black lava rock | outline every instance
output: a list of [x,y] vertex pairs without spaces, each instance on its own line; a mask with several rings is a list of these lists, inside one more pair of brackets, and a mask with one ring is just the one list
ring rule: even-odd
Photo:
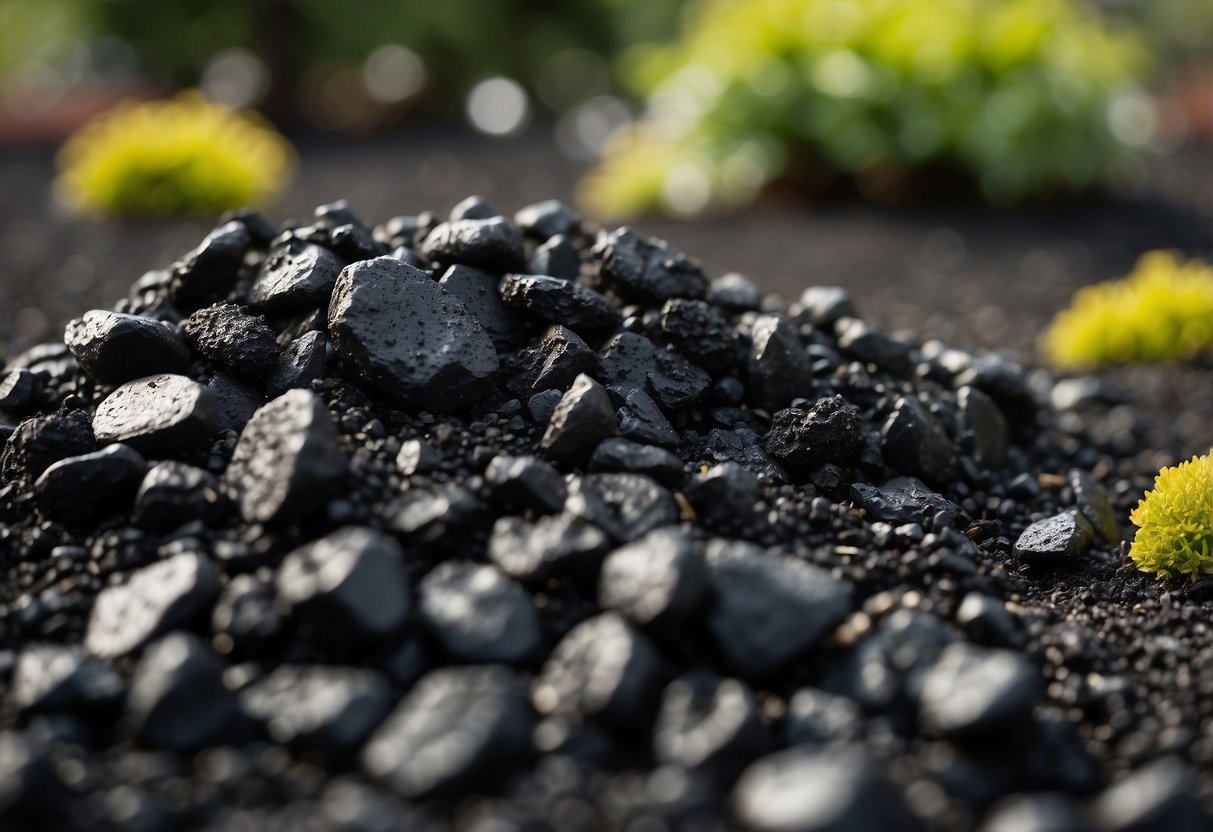
[[231,221],[209,233],[199,246],[187,254],[172,267],[167,295],[175,307],[184,310],[190,310],[223,300],[233,286],[252,241],[246,226],[238,221]]
[[1076,566],[1079,558],[1090,544],[1093,537],[1093,527],[1083,515],[1075,511],[1069,511],[1036,522],[1027,527],[1017,540],[1014,547],[1014,554],[1026,562],[1046,566]]
[[600,564],[609,547],[609,539],[601,529],[585,520],[568,514],[540,518],[534,523],[515,517],[502,517],[495,523],[488,549],[489,558],[508,574],[526,582],[539,583],[555,576],[583,576],[596,575]]
[[573,281],[551,276],[539,275],[508,274],[500,281],[498,289],[501,298],[506,305],[526,312],[542,320],[562,325],[584,337],[591,338],[615,331],[623,319],[617,305],[606,297]]
[[492,459],[485,471],[485,479],[493,487],[495,496],[507,505],[549,514],[559,512],[564,504],[567,490],[563,478],[554,467],[532,456],[520,457],[498,456]]
[[525,260],[523,236],[518,228],[500,216],[480,219],[461,219],[437,225],[420,244],[419,251],[422,256],[444,265],[459,264],[499,272],[519,269]]
[[757,318],[750,328],[751,342],[747,366],[751,400],[758,406],[770,412],[786,407],[793,399],[808,395],[811,389],[811,371],[805,350],[793,326],[780,315],[764,315]]
[[166,530],[173,529],[192,521],[200,521],[207,524],[217,521],[227,504],[218,477],[205,470],[179,461],[165,461],[155,465],[141,478],[135,498],[132,519],[138,525],[145,528]]
[[580,216],[572,209],[561,201],[553,199],[529,205],[517,211],[514,215],[514,224],[528,236],[538,241],[545,241],[556,235],[570,235],[577,231],[581,222]]
[[522,682],[509,670],[500,666],[446,668],[436,670],[421,678],[368,742],[361,755],[363,769],[398,793],[411,798],[439,795],[485,784],[524,759],[529,749],[532,714]]
[[48,467],[34,483],[39,508],[49,516],[61,519],[88,521],[109,511],[129,506],[148,466],[143,457],[131,448],[120,444],[113,444],[95,452],[61,460]]
[[865,425],[857,409],[837,395],[817,401],[811,409],[789,408],[776,412],[763,443],[764,449],[790,472],[804,476],[824,464],[848,465],[852,463],[865,437]]
[[180,335],[168,324],[139,316],[102,310],[92,310],[67,324],[64,341],[84,370],[97,381],[108,384],[117,384],[154,374],[180,372],[189,365],[190,352]]
[[221,371],[216,373],[206,386],[214,395],[216,403],[218,425],[220,429],[240,433],[259,408],[265,404],[265,397],[257,386],[228,372]]
[[995,734],[1011,734],[1023,730],[1029,720],[1038,677],[1033,667],[1020,654],[1010,651],[978,648],[958,642],[945,648],[923,678],[919,717],[924,728],[933,734],[962,741]]
[[597,356],[576,333],[562,326],[556,325],[547,330],[541,339],[518,353],[513,364],[513,375],[508,382],[509,390],[519,397],[529,397],[546,390],[558,389],[562,391],[568,388],[579,374],[591,372],[597,363]]
[[98,441],[104,443],[124,443],[148,456],[172,456],[191,451],[209,440],[218,429],[218,409],[215,397],[210,389],[184,376],[165,374],[141,378],[121,385],[99,404],[93,418],[92,427]]
[[598,590],[598,602],[603,608],[616,610],[637,625],[668,633],[676,633],[698,610],[707,597],[709,582],[708,570],[702,554],[679,529],[658,529],[637,540],[610,553],[602,564]]
[[559,402],[552,414],[541,443],[544,452],[550,459],[567,463],[576,463],[587,459],[601,441],[615,435],[617,428],[614,410],[607,392],[600,384],[583,374],[578,376]]
[[326,248],[292,237],[271,252],[248,289],[247,300],[250,306],[268,313],[278,314],[302,311],[325,306],[344,264],[338,257]]
[[600,230],[591,254],[594,260],[598,279],[626,297],[662,302],[675,297],[696,299],[705,296],[707,281],[698,263],[672,250],[664,241],[653,238],[645,240],[629,228],[620,228],[612,231]]
[[921,478],[929,484],[942,485],[949,483],[955,476],[957,468],[956,447],[937,420],[918,402],[909,398],[901,398],[882,429],[882,451],[886,460],[901,473]]
[[93,452],[97,445],[87,412],[79,410],[73,410],[50,415],[35,416],[22,422],[9,437],[0,460],[0,474],[7,482],[32,483],[56,461]]
[[308,389],[313,381],[324,376],[329,345],[328,339],[323,332],[313,330],[302,334],[291,342],[282,352],[266,383],[266,390],[271,397],[276,397],[292,389]]
[[489,565],[450,561],[438,566],[423,579],[419,587],[419,615],[442,649],[459,663],[524,663],[537,656],[543,643],[538,613],[528,594],[496,567]]
[[653,734],[654,753],[662,763],[705,773],[723,780],[728,780],[766,750],[769,744],[767,729],[763,722],[756,697],[744,683],[734,679],[721,679],[707,673],[699,672],[680,677],[669,684],[664,691]]
[[948,513],[954,517],[961,511],[958,506],[932,490],[920,481],[912,477],[896,477],[880,488],[860,483],[853,484],[850,489],[851,499],[874,519],[894,524],[925,523],[938,514]]
[[504,305],[497,291],[498,278],[488,272],[461,265],[449,267],[439,281],[439,285],[452,295],[460,300],[468,311],[490,337],[498,350],[505,350],[521,339],[522,320],[518,314]]
[[398,403],[442,411],[460,408],[480,398],[488,390],[498,370],[497,355],[490,337],[456,297],[431,280],[428,275],[397,260],[382,257],[353,264],[341,272],[328,310],[328,325],[335,349],[361,377]]
[[277,588],[279,599],[292,617],[310,625],[319,640],[352,647],[370,640],[384,638],[398,629],[407,617],[411,606],[402,550],[393,538],[369,528],[345,527],[295,550],[286,556],[278,573]]
[[251,315],[238,305],[229,303],[218,303],[195,311],[183,322],[184,335],[199,352],[239,374],[260,378],[269,374],[275,367],[280,351],[274,332],[262,317]]
[[324,503],[346,468],[346,459],[337,446],[336,429],[323,403],[311,392],[293,389],[260,408],[245,428],[236,447],[225,479],[235,494],[242,515],[251,522],[287,522],[299,519]]

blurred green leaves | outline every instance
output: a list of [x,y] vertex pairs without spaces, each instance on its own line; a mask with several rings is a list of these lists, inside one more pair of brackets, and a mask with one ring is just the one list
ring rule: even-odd
[[[603,165],[586,180],[584,194],[590,209],[606,216],[658,209],[692,214],[712,203],[742,203],[776,178],[804,184],[836,172],[855,179],[862,190],[886,186],[925,166],[951,167],[970,177],[988,199],[1005,203],[1043,192],[1078,192],[1092,185],[1130,154],[1131,147],[1109,126],[1108,111],[1119,95],[1128,95],[1149,66],[1148,53],[1136,35],[1113,31],[1093,9],[1069,0],[706,0],[677,42],[635,54],[626,75],[648,99],[647,116],[615,137]],[[692,194],[679,185],[697,180]]]

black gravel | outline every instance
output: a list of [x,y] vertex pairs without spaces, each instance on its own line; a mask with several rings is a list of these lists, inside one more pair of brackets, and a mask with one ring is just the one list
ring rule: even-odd
[[372,229],[339,202],[277,229],[253,212],[239,212],[168,269],[143,277],[128,298],[70,324],[63,340],[14,356],[0,382],[4,449],[0,464],[0,829],[727,830],[1204,829],[1213,763],[1213,661],[1207,584],[1159,583],[1132,570],[1120,524],[1170,441],[1099,379],[1054,379],[995,354],[973,354],[884,332],[838,287],[815,287],[790,305],[737,276],[712,280],[692,257],[628,229],[596,230],[557,202],[526,206],[511,220],[471,197],[440,223],[434,215],[396,217]]

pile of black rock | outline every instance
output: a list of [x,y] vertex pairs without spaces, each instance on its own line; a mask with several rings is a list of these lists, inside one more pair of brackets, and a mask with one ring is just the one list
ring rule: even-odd
[[[113,311],[91,310],[68,326],[64,340],[14,356],[0,382],[0,551],[0,827],[38,829],[628,830],[1204,830],[1201,793],[1212,754],[1207,608],[1199,594],[1164,593],[1125,565],[1119,517],[1141,483],[1047,398],[1064,393],[1001,358],[896,340],[865,321],[842,289],[814,286],[789,305],[735,273],[709,280],[694,260],[628,229],[594,230],[558,201],[531,205],[507,219],[473,196],[443,220],[429,212],[367,227],[340,201],[280,227],[253,211],[236,212],[168,270],[146,273]],[[1134,621],[1154,634],[1142,649]]]

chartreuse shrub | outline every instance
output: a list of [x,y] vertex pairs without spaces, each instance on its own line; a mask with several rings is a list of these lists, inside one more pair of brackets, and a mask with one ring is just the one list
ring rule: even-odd
[[1189,359],[1213,351],[1213,267],[1197,260],[1181,261],[1174,252],[1156,251],[1145,254],[1128,277],[1083,288],[1076,293],[1069,307],[1058,314],[1043,336],[1042,347],[1046,359],[1055,366],[1080,368],[1108,364]]
[[811,182],[825,172],[855,177],[859,183],[894,180],[923,169],[958,170],[994,201],[1013,201],[1037,192],[1078,191],[1093,185],[1131,153],[1109,121],[1112,105],[1146,70],[1149,56],[1134,34],[1114,31],[1094,10],[1072,0],[704,0],[675,44],[639,52],[627,73],[648,100],[645,117],[615,135],[599,167],[584,182],[583,196],[588,209],[607,216],[659,209],[691,214],[711,203],[744,203],[774,179]]
[[168,100],[120,105],[85,125],[61,148],[57,189],[68,204],[85,213],[108,215],[153,214],[210,214],[245,205],[264,204],[276,198],[294,165],[294,152],[289,142],[258,115],[213,104],[192,90]]
[[1213,573],[1213,456],[1206,454],[1160,471],[1155,480],[1154,489],[1147,492],[1129,517],[1138,528],[1129,555],[1140,570],[1165,578],[1185,575],[1195,578],[1203,574]]

